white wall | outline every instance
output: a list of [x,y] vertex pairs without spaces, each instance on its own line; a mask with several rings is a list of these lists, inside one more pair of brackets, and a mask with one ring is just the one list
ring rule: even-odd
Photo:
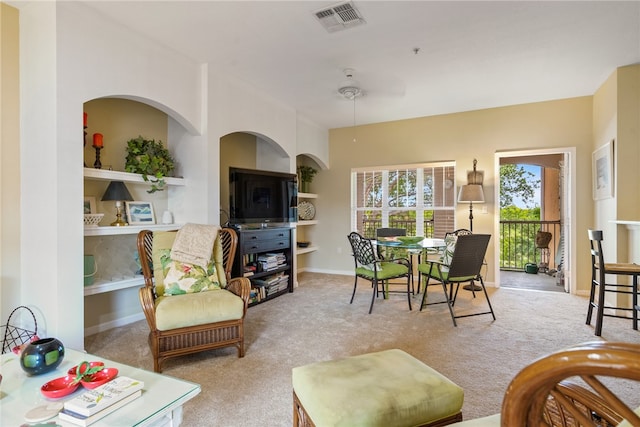
[[20,160],[19,143],[20,139],[19,120],[19,80],[18,11],[14,8],[0,3],[0,124],[0,193],[0,319],[5,322],[11,311],[20,304],[20,229],[21,225],[20,210]]
[[146,102],[170,115],[168,134],[188,185],[182,197],[168,202],[178,221],[218,222],[219,215],[219,138],[236,130],[256,132],[276,141],[291,159],[290,170],[295,170],[297,112],[238,81],[211,73],[206,65],[196,63],[100,16],[81,4],[72,2],[35,2],[20,5],[21,107],[22,200],[21,259],[26,261],[21,270],[21,301],[38,310],[44,335],[59,337],[67,347],[83,348],[83,224],[80,206],[83,196],[82,173],[82,104],[94,98],[119,96]]

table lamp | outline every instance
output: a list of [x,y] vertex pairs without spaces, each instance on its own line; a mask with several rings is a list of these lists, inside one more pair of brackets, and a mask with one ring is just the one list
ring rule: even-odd
[[110,224],[112,226],[126,226],[128,225],[127,221],[122,218],[123,201],[132,201],[133,199],[123,181],[111,181],[108,186],[101,200],[104,201],[115,201],[116,211],[116,221]]

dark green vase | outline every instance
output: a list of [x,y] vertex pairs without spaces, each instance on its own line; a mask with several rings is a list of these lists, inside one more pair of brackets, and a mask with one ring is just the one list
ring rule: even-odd
[[55,338],[45,338],[29,343],[22,352],[20,358],[20,363],[23,370],[30,375],[39,375],[49,372],[57,367],[63,361],[65,350],[62,342]]

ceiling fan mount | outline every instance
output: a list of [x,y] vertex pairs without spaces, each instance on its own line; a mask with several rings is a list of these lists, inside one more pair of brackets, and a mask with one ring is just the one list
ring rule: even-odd
[[356,86],[345,86],[340,88],[339,87],[338,91],[341,95],[347,99],[352,100],[359,96],[363,95],[363,93],[361,89]]
[[353,100],[357,97],[364,95],[363,90],[358,86],[356,81],[353,80],[353,69],[348,68],[343,71],[348,80],[345,84],[338,89],[338,93],[348,100]]

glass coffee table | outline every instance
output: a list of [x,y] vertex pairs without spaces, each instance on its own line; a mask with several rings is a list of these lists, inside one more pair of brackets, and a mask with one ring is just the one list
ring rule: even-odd
[[[141,396],[91,425],[96,427],[167,426],[178,427],[182,420],[182,405],[200,393],[201,385],[118,363],[104,358],[70,349],[65,349],[65,357],[61,364],[54,370],[48,373],[36,376],[28,376],[20,366],[19,356],[12,353],[2,354],[0,358],[0,372],[2,379],[0,386],[0,425],[17,427],[24,424],[28,425],[25,414],[34,408],[56,403],[61,403],[84,392],[82,386],[72,393],[59,399],[49,399],[44,397],[40,390],[42,385],[53,379],[65,376],[68,370],[84,361],[103,361],[106,367],[118,368],[119,375],[130,377],[144,382],[144,388]],[[73,424],[58,420],[57,416],[41,423],[54,421],[61,426],[73,426]]]

